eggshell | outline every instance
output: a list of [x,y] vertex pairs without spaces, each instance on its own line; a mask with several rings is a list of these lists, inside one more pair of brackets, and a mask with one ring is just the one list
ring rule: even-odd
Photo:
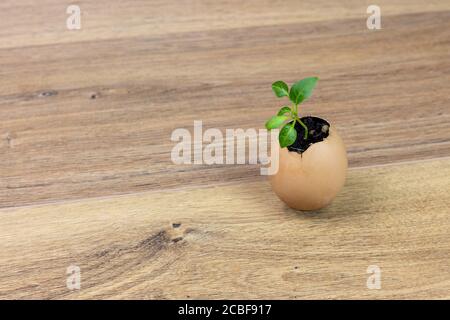
[[280,148],[279,157],[279,168],[277,173],[269,177],[273,189],[277,196],[291,208],[301,210],[316,210],[324,207],[331,203],[343,186],[344,186],[348,164],[345,146],[341,138],[335,130],[330,127],[329,136],[322,141],[313,144],[301,154],[294,151],[290,151],[286,148]]

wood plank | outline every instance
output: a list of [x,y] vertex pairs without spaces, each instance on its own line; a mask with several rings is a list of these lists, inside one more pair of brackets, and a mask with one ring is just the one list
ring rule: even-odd
[[[80,1],[76,3],[82,8],[82,29],[78,32],[66,32],[66,8],[74,2],[57,0],[41,0],[38,5],[34,0],[3,0],[0,4],[0,48],[35,46],[57,43],[62,44],[83,41],[173,34],[200,31],[237,29],[255,26],[269,26],[303,22],[359,18],[365,27],[366,9],[373,2],[357,0],[342,0],[337,3],[327,0],[315,0],[312,6],[311,2],[290,0],[279,1],[261,0],[217,0],[212,2],[205,0],[175,1],[153,0],[140,0],[126,1],[112,0]],[[378,0],[377,4],[382,8],[383,15],[392,15],[431,12],[449,10],[450,6],[446,1],[406,0]]]
[[[244,8],[236,2],[221,1],[209,4],[203,13],[193,7],[174,20],[178,10],[186,10],[189,4],[184,2],[175,10],[175,3],[157,2],[155,7],[144,1],[132,6],[122,1],[107,6],[107,11],[95,11],[106,2],[86,3],[88,13],[99,12],[102,18],[90,20],[88,14],[82,32],[63,36],[63,24],[54,30],[49,23],[42,37],[37,37],[38,30],[28,31],[22,22],[16,24],[16,13],[26,19],[37,5],[30,1],[17,5],[12,1],[2,2],[1,22],[14,27],[1,29],[0,70],[0,177],[0,208],[60,200],[139,192],[163,188],[196,187],[214,184],[259,181],[258,166],[176,166],[170,161],[171,131],[181,127],[192,129],[193,120],[203,120],[205,128],[259,128],[281,103],[271,94],[270,85],[273,80],[282,79],[291,82],[308,75],[319,75],[321,80],[313,98],[304,105],[304,112],[324,117],[339,129],[348,147],[350,167],[450,156],[449,101],[450,62],[448,56],[450,45],[450,24],[448,3],[424,1],[380,2],[383,9],[383,30],[371,32],[365,28],[366,12],[358,0],[331,5],[328,1],[317,1],[313,9],[306,10],[305,4],[292,11],[294,1],[281,6],[273,2],[253,2]],[[54,22],[61,17],[56,14],[62,5],[59,1],[47,0],[50,18],[44,14],[29,19],[35,28],[46,18]],[[127,26],[135,25],[128,34],[118,33],[119,19]],[[153,10],[167,14],[153,21]],[[239,8],[238,15],[233,14],[235,6]],[[248,107],[255,112],[241,112]]]
[[[0,298],[267,298],[450,298],[450,193],[450,158],[438,160],[367,168],[350,169],[346,187],[330,207],[314,213],[300,213],[287,208],[273,195],[265,177],[253,183],[215,186],[195,190],[165,191],[0,210]],[[81,290],[71,292],[66,287],[66,269],[71,263],[81,268]],[[380,291],[366,289],[368,265],[379,265],[382,274]]]

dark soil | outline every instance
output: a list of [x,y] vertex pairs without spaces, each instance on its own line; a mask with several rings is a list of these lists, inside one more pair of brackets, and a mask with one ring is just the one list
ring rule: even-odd
[[295,126],[297,133],[297,140],[291,145],[287,147],[289,151],[297,152],[301,154],[308,149],[309,146],[315,143],[323,141],[324,139],[328,137],[329,133],[330,124],[326,120],[316,117],[307,116],[301,118],[302,122],[307,126],[309,132],[308,137],[305,141],[304,136],[304,128],[297,122]]

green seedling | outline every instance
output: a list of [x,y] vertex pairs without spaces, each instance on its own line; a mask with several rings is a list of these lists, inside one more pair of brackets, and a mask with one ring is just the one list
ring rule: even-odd
[[294,83],[290,89],[286,83],[282,81],[277,81],[272,84],[272,89],[277,97],[281,98],[287,96],[293,104],[290,106],[285,106],[281,107],[277,114],[268,120],[264,126],[269,130],[283,126],[279,134],[280,147],[287,147],[293,144],[297,138],[297,132],[295,128],[296,121],[304,128],[304,135],[303,139],[308,139],[308,128],[301,120],[298,113],[298,105],[310,97],[315,86],[316,86],[318,79],[317,77],[309,77]]

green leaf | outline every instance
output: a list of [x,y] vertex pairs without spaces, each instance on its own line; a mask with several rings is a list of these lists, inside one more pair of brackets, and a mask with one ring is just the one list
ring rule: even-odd
[[277,115],[279,116],[286,115],[284,114],[288,113],[290,114],[292,110],[291,109],[291,108],[287,106],[284,106],[279,110]]
[[281,147],[283,148],[291,145],[296,141],[297,137],[297,132],[295,128],[295,123],[294,121],[285,125],[281,130],[279,134],[279,142]]
[[277,81],[272,84],[272,89],[277,97],[281,97],[288,96],[289,94],[289,90],[288,86],[285,82],[281,81]]
[[291,101],[297,105],[299,104],[310,97],[315,86],[319,78],[315,77],[310,77],[299,81],[294,84],[291,88],[289,93],[289,97]]
[[283,122],[287,120],[289,118],[286,116],[274,116],[266,122],[265,126],[268,130],[277,128],[283,124]]

